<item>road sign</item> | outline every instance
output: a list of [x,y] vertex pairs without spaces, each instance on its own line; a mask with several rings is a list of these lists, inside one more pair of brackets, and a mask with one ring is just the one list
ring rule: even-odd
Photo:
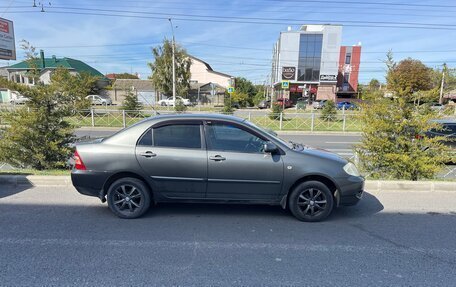
[[15,43],[14,35],[13,22],[9,20],[2,18],[0,18],[0,59],[9,60],[16,60],[16,56]]
[[290,81],[282,81],[282,89],[288,89],[290,86]]
[[232,94],[233,92],[234,94],[235,88],[233,87],[228,87],[227,89],[228,93]]

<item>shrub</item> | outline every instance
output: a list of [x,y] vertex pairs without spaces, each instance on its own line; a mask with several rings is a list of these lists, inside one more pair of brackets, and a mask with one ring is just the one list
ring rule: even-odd
[[332,121],[336,120],[337,111],[336,108],[334,101],[330,100],[328,102],[327,100],[322,109],[320,118],[324,120]]
[[271,113],[269,114],[269,118],[272,120],[279,120],[280,118],[280,114],[281,114],[283,110],[281,105],[276,103],[273,103],[271,107]]

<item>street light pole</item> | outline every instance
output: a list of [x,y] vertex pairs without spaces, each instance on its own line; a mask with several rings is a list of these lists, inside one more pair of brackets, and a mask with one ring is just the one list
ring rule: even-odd
[[172,32],[172,78],[173,84],[172,82],[173,101],[173,106],[175,106],[176,102],[176,84],[175,65],[175,44],[174,27],[171,18],[167,19],[169,20],[171,26]]

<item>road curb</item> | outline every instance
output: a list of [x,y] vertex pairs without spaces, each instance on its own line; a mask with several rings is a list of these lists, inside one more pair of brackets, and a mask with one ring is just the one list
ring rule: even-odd
[[71,177],[69,176],[47,176],[25,175],[0,175],[0,186],[6,185],[13,186],[35,186],[39,187],[54,186],[60,186],[65,187],[72,186]]
[[[393,181],[371,180],[367,180],[365,184],[365,190],[373,192],[456,192],[456,182],[434,181],[420,181],[416,182],[412,181]],[[25,175],[0,175],[0,187],[5,185],[14,186],[22,186],[26,185],[39,187],[54,186],[58,186],[67,187],[72,186],[71,177],[69,176],[47,176]]]

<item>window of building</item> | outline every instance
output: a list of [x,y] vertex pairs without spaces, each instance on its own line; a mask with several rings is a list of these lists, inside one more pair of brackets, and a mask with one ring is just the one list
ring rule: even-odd
[[349,82],[349,73],[344,73],[344,84],[348,84]]
[[323,34],[301,34],[300,37],[299,55],[298,66],[298,81],[318,81],[320,72],[321,60]]
[[266,141],[249,132],[237,127],[233,125],[220,123],[211,123],[207,125],[208,150],[212,150],[223,151],[240,152],[257,153],[263,152],[263,146]]
[[345,59],[345,64],[350,64],[351,62],[351,53],[347,53]]
[[169,125],[156,128],[153,129],[153,140],[154,146],[163,147],[188,148],[201,149],[201,140],[200,125],[198,124],[182,125],[184,124],[176,124],[174,125]]

